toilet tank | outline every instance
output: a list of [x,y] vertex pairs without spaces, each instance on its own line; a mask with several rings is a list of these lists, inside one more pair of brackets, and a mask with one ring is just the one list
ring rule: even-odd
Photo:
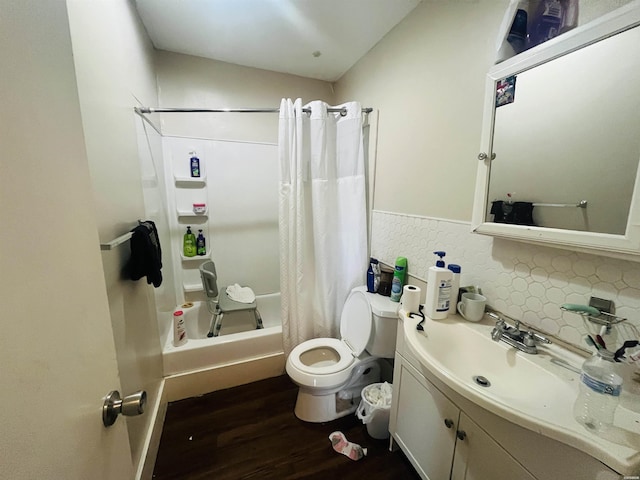
[[372,331],[366,349],[370,355],[381,358],[393,358],[395,355],[396,335],[397,329],[399,302],[391,302],[390,298],[376,293],[370,293],[366,291],[366,287],[361,287],[367,298],[371,307],[372,315]]

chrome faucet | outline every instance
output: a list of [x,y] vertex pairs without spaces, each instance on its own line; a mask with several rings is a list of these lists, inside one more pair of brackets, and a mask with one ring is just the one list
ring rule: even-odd
[[543,343],[549,344],[552,342],[549,339],[531,330],[524,331],[520,329],[520,321],[515,320],[514,325],[510,325],[498,314],[491,312],[486,315],[496,320],[496,324],[491,332],[491,336],[494,341],[499,341],[501,340],[519,350],[529,354],[538,354],[537,343]]

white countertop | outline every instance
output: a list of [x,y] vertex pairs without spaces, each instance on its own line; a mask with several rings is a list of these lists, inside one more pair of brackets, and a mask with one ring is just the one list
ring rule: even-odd
[[[555,344],[539,346],[537,356],[521,352],[503,342],[494,342],[490,335],[493,323],[471,323],[456,315],[444,320],[425,319],[423,332],[415,329],[420,319],[406,317],[401,310],[405,340],[412,354],[436,377],[465,398],[493,413],[518,425],[569,445],[592,456],[623,475],[636,475],[640,473],[640,383],[626,382],[616,414],[614,426],[605,433],[597,435],[587,430],[573,418],[572,408],[579,391],[579,374],[559,364],[565,363],[579,370],[584,358]],[[473,379],[476,374],[486,377],[492,384],[488,388],[479,386]]]

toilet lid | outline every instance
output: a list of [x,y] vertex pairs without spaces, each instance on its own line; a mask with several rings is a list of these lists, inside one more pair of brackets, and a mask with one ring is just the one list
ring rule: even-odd
[[340,330],[342,340],[352,349],[354,356],[360,356],[365,349],[370,337],[372,328],[372,313],[370,305],[363,291],[352,291],[344,305],[341,317]]

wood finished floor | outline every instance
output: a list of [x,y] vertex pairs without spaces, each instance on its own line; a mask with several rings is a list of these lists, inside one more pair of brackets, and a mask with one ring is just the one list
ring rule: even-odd
[[[400,450],[392,453],[388,451],[389,440],[375,440],[368,436],[365,426],[353,414],[325,424],[313,424],[299,421],[293,413],[297,388],[286,375],[193,398],[171,403],[168,408],[153,476],[156,480],[173,479],[209,479],[213,480],[270,479],[284,480],[299,479],[345,480],[352,479],[381,480],[412,480],[420,478]],[[343,431],[348,440],[368,448],[368,456],[359,461],[353,461],[332,449],[328,436],[335,430]]]

